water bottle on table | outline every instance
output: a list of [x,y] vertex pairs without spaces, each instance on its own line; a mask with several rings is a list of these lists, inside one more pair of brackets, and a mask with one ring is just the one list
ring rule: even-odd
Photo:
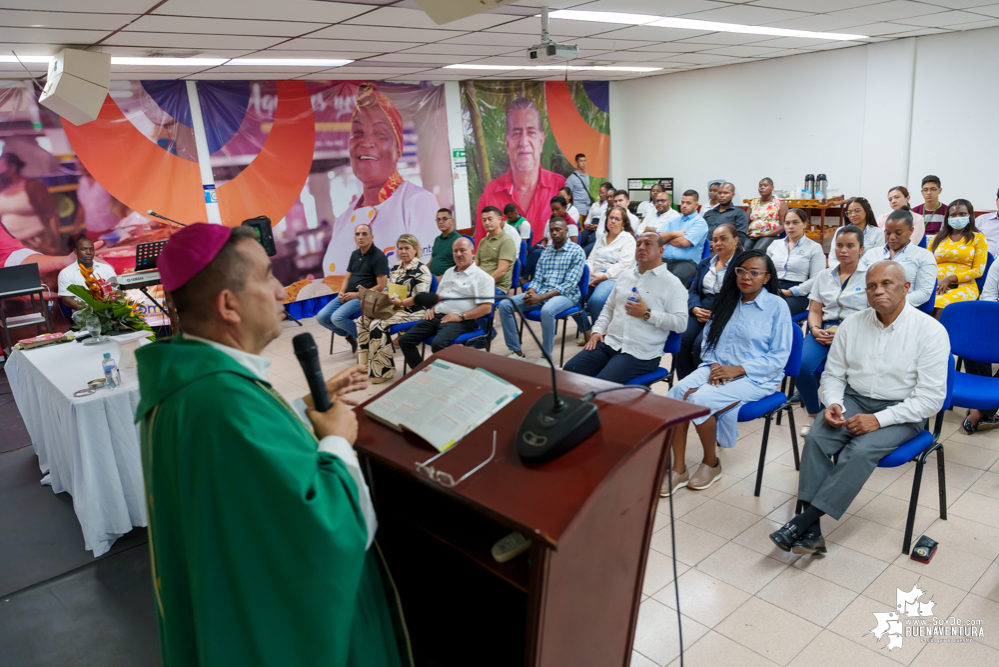
[[115,361],[111,356],[110,353],[104,353],[102,363],[107,388],[114,389],[118,387],[121,383],[120,372]]

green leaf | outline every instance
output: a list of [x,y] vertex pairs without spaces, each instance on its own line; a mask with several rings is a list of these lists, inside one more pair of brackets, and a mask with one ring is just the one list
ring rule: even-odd
[[75,296],[76,296],[82,300],[93,310],[97,310],[97,302],[95,302],[90,293],[89,289],[84,286],[76,285],[69,285],[67,289]]

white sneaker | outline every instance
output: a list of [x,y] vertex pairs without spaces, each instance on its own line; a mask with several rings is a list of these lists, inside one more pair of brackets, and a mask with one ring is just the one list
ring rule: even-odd
[[538,359],[535,363],[538,365],[543,366],[550,366],[550,365],[546,358],[542,356],[542,357]]
[[524,354],[516,352],[512,352],[506,356],[509,357],[507,358],[522,360],[526,360],[526,356]]
[[804,437],[810,432],[810,428],[814,422],[810,421],[809,423],[800,427],[799,432],[800,436]]
[[579,347],[585,346],[586,342],[586,338],[582,331],[577,332],[576,343]]

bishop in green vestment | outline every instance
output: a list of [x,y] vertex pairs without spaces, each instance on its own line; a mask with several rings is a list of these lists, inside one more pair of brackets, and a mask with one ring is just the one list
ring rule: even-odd
[[351,445],[357,433],[356,418],[342,395],[364,385],[364,368],[350,369],[328,382],[333,407],[325,413],[307,410],[315,435],[292,407],[265,381],[269,360],[259,354],[281,331],[283,289],[273,275],[264,249],[241,229],[197,224],[177,232],[160,255],[159,266],[166,292],[170,292],[185,334],[144,347],[137,352],[141,399],[138,409],[149,521],[150,546],[162,656],[164,667],[224,666],[393,667],[411,664],[411,657],[395,589],[373,542],[376,518]]

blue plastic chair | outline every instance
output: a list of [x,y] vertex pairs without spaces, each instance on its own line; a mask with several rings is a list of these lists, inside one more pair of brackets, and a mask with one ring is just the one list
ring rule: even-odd
[[702,260],[710,256],[711,252],[710,241],[706,239],[704,242],[704,248],[702,252]]
[[922,304],[918,306],[918,310],[933,317],[935,308],[935,300],[936,294],[935,289],[931,294],[927,301]]
[[[982,332],[997,331],[999,327],[999,302],[970,301],[952,303],[941,312],[940,321],[947,331],[950,339],[951,353],[963,359],[991,363],[999,363],[999,342],[994,335],[982,335]],[[980,376],[958,371],[954,378],[952,404],[956,407],[981,410],[999,409],[999,378]]]
[[[420,320],[413,320],[408,322],[404,322],[390,326],[388,332],[391,337],[409,330],[417,324]],[[430,289],[430,293],[436,293],[438,285],[437,277],[432,275],[432,280]]]
[[809,308],[797,314],[792,316],[792,322],[797,323],[807,320],[809,313]]
[[[461,335],[456,338],[452,345],[466,345],[479,339],[484,337],[487,352],[491,346],[491,334],[493,326],[496,302],[493,302],[488,318],[488,322],[485,331],[481,327],[469,332]],[[432,345],[434,341],[435,337],[430,337],[423,342],[423,352],[425,356],[426,345]]]
[[510,293],[515,293],[519,286],[522,261],[518,258],[514,263],[511,279],[511,288]]
[[[556,333],[557,331],[557,322],[562,319],[563,325],[561,347],[560,366],[564,365],[564,351],[567,327],[569,318],[582,312],[585,307],[588,293],[589,274],[588,267],[584,265],[579,285],[580,293],[580,301],[569,308],[561,312],[556,315]],[[523,326],[525,326],[525,320],[537,322],[541,322],[541,310],[539,309],[523,313],[519,333],[522,341]],[[585,324],[586,317],[584,315],[583,319]]]
[[[666,380],[672,389],[674,376],[671,356],[671,365],[668,369],[661,366],[649,373],[635,378],[625,383],[628,385],[643,385],[651,387],[654,383]],[[664,354],[670,354],[675,356],[680,350],[681,338],[682,332],[670,332],[664,344]]]
[[927,248],[927,236],[924,232],[924,234],[920,240],[918,247],[925,249]]
[[994,257],[990,251],[987,255],[987,259],[985,268],[981,276],[975,280],[978,288],[979,294],[982,292],[989,270],[991,266],[994,261]]
[[475,248],[475,244],[473,236],[462,234],[463,237],[469,240],[472,245],[473,250],[473,252]]

